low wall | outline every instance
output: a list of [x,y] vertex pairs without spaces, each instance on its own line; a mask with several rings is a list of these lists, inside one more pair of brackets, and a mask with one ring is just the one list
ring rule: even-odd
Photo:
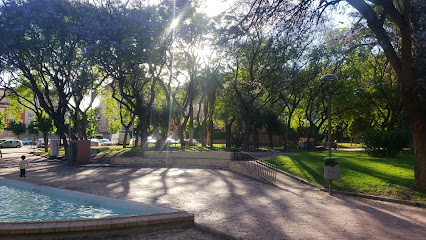
[[171,152],[150,152],[146,152],[144,157],[116,157],[111,160],[111,164],[137,164],[153,166],[201,166],[218,167],[222,167],[229,168],[229,163],[232,159],[232,152],[185,152],[181,151]]
[[216,167],[229,168],[229,164],[232,160],[212,159],[208,159],[186,158],[160,157],[129,157],[127,158],[123,157],[118,158],[114,158],[111,160],[111,164],[127,164],[132,165],[132,164],[152,166],[163,166],[167,167],[172,166],[195,166],[212,167]]
[[233,153],[231,152],[212,152],[204,151],[206,152],[186,151],[178,151],[164,152],[152,151],[148,151],[146,152],[145,153],[145,157],[160,157],[165,158],[163,157],[172,158],[187,158],[208,159],[213,159],[228,160],[232,160]]
[[139,165],[165,167],[181,166],[204,167],[210,167],[227,168],[232,171],[246,176],[263,182],[267,182],[261,177],[245,168],[236,161],[232,161],[233,152],[146,152],[145,157],[116,157],[111,160],[111,164],[130,165]]

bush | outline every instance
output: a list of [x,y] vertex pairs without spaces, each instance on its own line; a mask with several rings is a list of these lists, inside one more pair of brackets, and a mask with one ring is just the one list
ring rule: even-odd
[[231,141],[231,145],[237,148],[238,148],[242,147],[244,139],[244,138],[240,136],[237,136],[233,137]]
[[213,139],[226,139],[226,132],[214,132],[213,135]]
[[383,132],[371,129],[363,132],[359,135],[361,140],[365,146],[364,148],[368,155],[373,156],[394,156],[401,152],[402,149],[409,144],[409,131],[405,129],[394,129],[389,131]]

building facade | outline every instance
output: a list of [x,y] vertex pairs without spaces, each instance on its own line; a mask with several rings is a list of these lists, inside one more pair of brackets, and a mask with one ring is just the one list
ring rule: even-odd
[[[22,107],[19,121],[24,124],[27,128],[31,122],[35,120],[34,118],[35,114],[32,110],[30,110],[23,108]],[[10,124],[15,120],[6,117],[8,116],[4,115],[4,119],[3,119],[6,123],[6,127],[3,132],[0,132],[0,138],[5,138],[18,137],[8,128],[10,128]],[[6,97],[8,96],[4,95],[5,90],[4,88],[0,88],[0,96],[5,96],[0,102],[0,111],[2,114],[7,111],[7,110],[10,105],[10,100]],[[24,134],[20,136],[20,138],[27,137],[31,137],[29,133],[28,135],[28,130],[27,133]]]

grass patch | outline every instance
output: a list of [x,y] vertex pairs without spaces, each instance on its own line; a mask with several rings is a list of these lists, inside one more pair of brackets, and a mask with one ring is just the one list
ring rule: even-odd
[[341,148],[363,148],[363,145],[362,144],[354,143],[350,144],[352,143],[338,143],[340,149]]
[[[340,163],[341,173],[341,178],[333,181],[333,188],[340,190],[401,199],[426,204],[426,193],[413,190],[414,175],[413,160],[413,156],[409,151],[394,157],[377,158],[368,156],[365,152],[357,151],[355,152],[336,152],[332,155],[337,157]],[[328,156],[326,152],[302,152],[273,158],[267,161],[277,166],[280,169],[295,175],[308,181],[326,188],[328,187],[328,183],[323,176],[323,171],[324,157]]]

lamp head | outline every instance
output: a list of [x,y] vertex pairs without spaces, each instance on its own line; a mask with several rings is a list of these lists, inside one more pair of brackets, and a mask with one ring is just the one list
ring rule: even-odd
[[321,80],[326,81],[333,81],[338,80],[338,77],[336,75],[332,74],[328,74],[323,76],[319,79]]

